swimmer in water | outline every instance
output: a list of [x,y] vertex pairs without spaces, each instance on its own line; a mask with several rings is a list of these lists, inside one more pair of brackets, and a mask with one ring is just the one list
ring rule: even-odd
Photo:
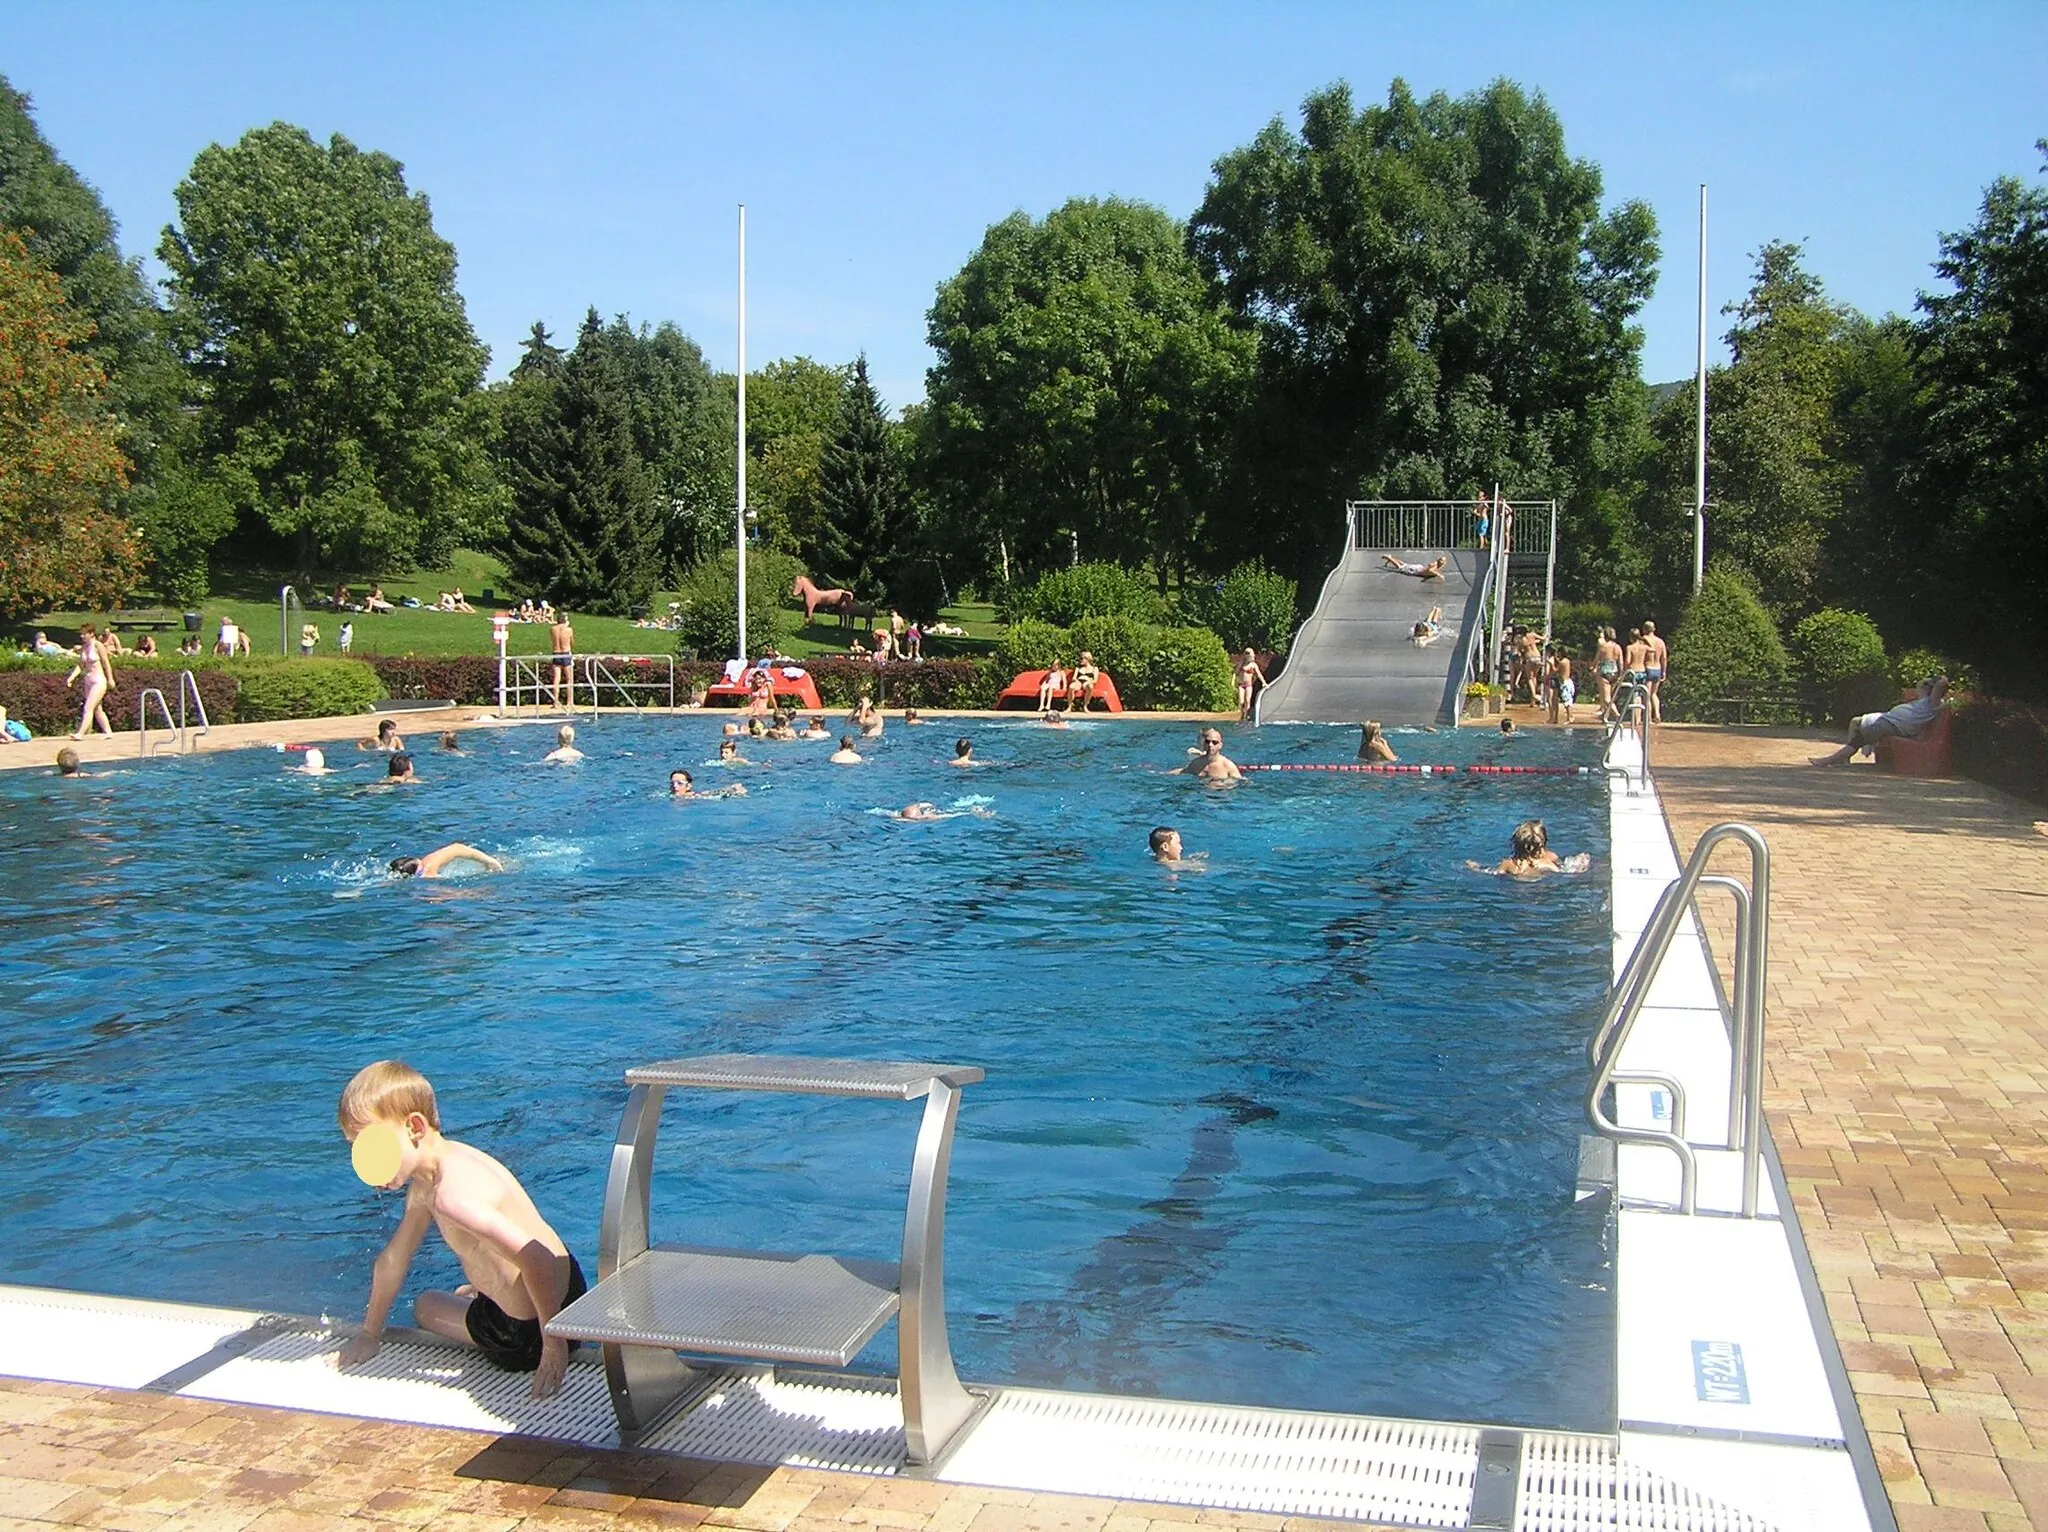
[[81,771],[80,758],[75,749],[65,746],[60,749],[54,759],[58,775],[68,777],[80,777],[93,775]]
[[964,810],[941,810],[934,802],[918,801],[907,805],[893,816],[896,820],[910,822],[927,822],[943,820],[970,815],[985,818],[992,817],[992,811],[980,804]]
[[441,734],[438,743],[438,747],[442,752],[457,754],[464,754],[460,747],[459,737],[456,731],[450,730]]
[[585,754],[576,748],[574,743],[576,735],[573,725],[564,724],[559,727],[557,735],[557,747],[543,758],[543,764],[577,764],[586,759]]
[[314,776],[332,774],[332,769],[326,765],[323,751],[317,747],[310,747],[305,750],[303,765],[288,769],[303,775]]
[[450,865],[459,862],[474,862],[490,872],[501,873],[507,870],[502,862],[489,854],[462,843],[451,843],[420,856],[395,858],[389,865],[392,872],[401,877],[439,878]]
[[928,721],[919,716],[916,707],[906,707],[903,721],[906,726],[924,726]]
[[808,740],[829,739],[830,735],[822,717],[812,716],[805,728],[797,733],[798,738]]
[[718,752],[718,764],[730,766],[748,766],[756,764],[739,754],[737,739],[728,737],[720,741]]
[[1222,783],[1237,782],[1243,777],[1240,768],[1222,753],[1222,736],[1215,728],[1204,728],[1198,737],[1198,746],[1189,753],[1193,758],[1170,774],[1188,775],[1204,782]]
[[972,742],[969,738],[961,737],[955,741],[955,755],[948,763],[951,767],[972,768],[984,764],[974,759]]
[[1361,726],[1362,733],[1356,756],[1359,761],[1396,763],[1398,757],[1385,737],[1381,723],[1376,720],[1366,720]]
[[399,735],[395,721],[383,718],[378,724],[375,738],[358,741],[358,749],[368,751],[402,752],[405,748],[404,741]]
[[1585,871],[1590,864],[1591,857],[1583,852],[1563,859],[1548,847],[1547,829],[1540,820],[1529,820],[1518,824],[1511,833],[1510,855],[1492,868],[1468,860],[1467,866],[1472,870],[1506,876],[1533,877],[1549,872],[1576,873]]
[[671,771],[669,778],[670,797],[677,799],[700,799],[745,797],[747,793],[744,785],[736,783],[728,785],[716,792],[700,793],[695,790],[692,777],[688,771],[678,768]]
[[1058,713],[1048,710],[1040,713],[1039,724],[1043,727],[1057,729],[1064,729],[1069,727],[1068,720],[1064,713]]
[[1202,870],[1206,862],[1206,852],[1190,857],[1184,851],[1180,833],[1174,827],[1160,826],[1149,833],[1149,848],[1153,859],[1159,864],[1174,870]]
[[1499,732],[1504,737],[1515,737],[1518,733],[1513,719],[1509,717],[1503,717],[1499,726]]
[[855,741],[853,735],[842,735],[839,742],[839,747],[829,758],[830,764],[860,764],[864,758],[854,749]]
[[411,784],[419,781],[415,775],[413,758],[408,752],[398,751],[390,756],[387,766],[387,785],[401,783]]

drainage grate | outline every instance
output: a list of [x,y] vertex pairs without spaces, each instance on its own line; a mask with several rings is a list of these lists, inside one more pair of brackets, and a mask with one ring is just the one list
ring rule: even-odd
[[874,1475],[899,1473],[905,1461],[905,1443],[897,1392],[893,1381],[841,1375],[825,1381],[802,1374],[776,1376],[771,1368],[738,1368],[709,1383],[696,1404],[644,1436],[641,1447],[697,1458],[765,1465],[783,1464]]
[[1311,1515],[1430,1527],[1465,1527],[1470,1515],[1480,1431],[1467,1426],[1007,1389],[940,1473],[941,1480],[1130,1500],[1199,1505],[1286,1515]]
[[1530,1433],[1524,1438],[1517,1532],[1614,1532],[1618,1529],[1640,1529],[1644,1532],[1774,1532],[1772,1524],[1706,1497],[1671,1480],[1620,1461],[1607,1438]]

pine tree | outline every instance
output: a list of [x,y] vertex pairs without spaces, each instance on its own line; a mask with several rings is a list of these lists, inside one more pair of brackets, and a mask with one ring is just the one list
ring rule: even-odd
[[869,379],[864,353],[858,358],[843,403],[839,427],[821,455],[819,467],[819,529],[809,554],[818,578],[852,589],[863,598],[887,599],[893,573],[907,553],[908,504],[900,463],[884,408]]
[[513,498],[503,549],[515,580],[565,608],[620,613],[648,597],[658,580],[663,521],[651,474],[634,440],[631,388],[594,308],[587,315],[576,346],[550,378],[546,333],[536,326],[506,409],[503,451]]

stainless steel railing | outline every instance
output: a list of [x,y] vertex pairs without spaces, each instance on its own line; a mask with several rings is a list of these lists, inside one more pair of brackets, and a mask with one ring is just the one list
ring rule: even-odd
[[[144,689],[137,697],[137,721],[139,752],[144,759],[162,750],[164,742],[160,742],[153,751],[150,741],[150,700],[154,699],[170,743],[182,752],[191,748],[195,736],[210,733],[210,725],[194,674],[190,669],[179,672],[177,684],[177,710],[174,718],[164,690],[153,687]],[[196,730],[190,727],[192,713],[197,714],[198,726]]]
[[[1770,885],[1768,844],[1757,830],[1739,823],[1723,823],[1703,833],[1679,878],[1665,889],[1640,940],[1613,987],[1603,1017],[1588,1043],[1590,1079],[1585,1108],[1594,1130],[1617,1142],[1644,1142],[1670,1149],[1680,1163],[1679,1212],[1696,1212],[1697,1168],[1693,1145],[1686,1135],[1683,1087],[1675,1078],[1652,1071],[1620,1071],[1619,1059],[1684,918],[1702,888],[1722,889],[1733,897],[1736,910],[1729,1091],[1725,1147],[1742,1155],[1741,1215],[1755,1218],[1759,1196],[1762,1134],[1762,1049],[1765,1020]],[[1657,1084],[1671,1091],[1674,1107],[1671,1130],[1624,1126],[1609,1113],[1605,1100],[1609,1087],[1625,1083]],[[1751,860],[1749,883],[1705,871],[1715,847],[1732,839],[1749,848]]]
[[[675,706],[675,656],[671,654],[637,654],[633,655],[587,656],[584,660],[584,680],[591,694],[590,703],[593,721],[600,715],[600,686],[612,688],[620,702],[639,711],[643,705],[633,697],[636,691],[649,695],[648,706],[659,706],[672,710]],[[616,664],[632,668],[623,676],[612,669]],[[643,676],[632,673],[644,667],[651,673]]]

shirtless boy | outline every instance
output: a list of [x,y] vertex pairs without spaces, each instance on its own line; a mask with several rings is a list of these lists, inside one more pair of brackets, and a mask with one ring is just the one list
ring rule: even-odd
[[1203,870],[1207,852],[1199,853],[1192,857],[1185,853],[1181,837],[1177,829],[1169,826],[1161,826],[1152,830],[1148,838],[1150,852],[1156,863],[1174,870],[1194,871]]
[[388,1317],[430,1221],[437,1226],[469,1280],[456,1294],[429,1290],[417,1298],[413,1315],[421,1329],[478,1349],[502,1370],[533,1373],[532,1397],[547,1398],[559,1389],[567,1366],[567,1342],[542,1335],[544,1324],[587,1289],[581,1267],[508,1169],[482,1150],[442,1137],[434,1090],[425,1078],[401,1062],[385,1060],[365,1067],[348,1083],[341,1096],[337,1117],[360,1176],[388,1190],[406,1190],[405,1208],[397,1232],[376,1259],[363,1329],[340,1352],[340,1366],[357,1365],[377,1355]]
[[502,862],[486,853],[462,843],[451,843],[417,857],[403,857],[395,859],[389,864],[392,872],[402,877],[439,878],[451,864],[460,861],[475,862],[491,872],[500,873],[506,871]]
[[1658,635],[1653,621],[1645,620],[1642,626],[1643,639],[1645,647],[1645,677],[1649,701],[1649,715],[1652,721],[1661,721],[1661,685],[1668,669],[1668,648],[1664,640]]

